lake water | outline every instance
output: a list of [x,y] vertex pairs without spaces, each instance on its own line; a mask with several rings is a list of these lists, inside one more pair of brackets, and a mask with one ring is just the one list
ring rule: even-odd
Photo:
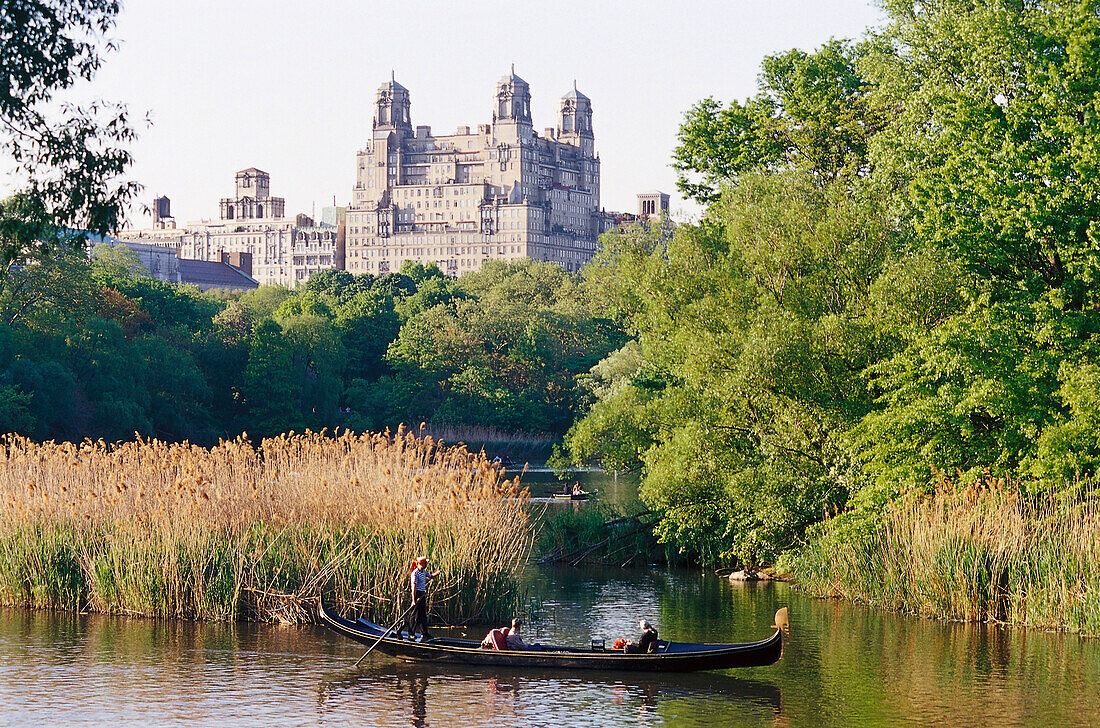
[[[639,494],[640,475],[636,472],[617,473],[594,469],[590,470],[572,471],[562,480],[553,471],[543,466],[534,466],[522,473],[521,482],[528,489],[533,500],[537,503],[545,502],[555,493],[561,492],[563,485],[578,483],[584,491],[596,493],[593,498],[583,502],[586,507],[600,503],[610,506],[620,513],[637,513],[647,508],[640,503]],[[560,506],[567,506],[571,503],[577,504],[582,502],[560,500],[555,502]]]
[[533,606],[528,641],[585,643],[592,637],[632,636],[639,616],[649,617],[665,639],[738,642],[767,637],[777,607],[790,606],[792,634],[777,666],[713,673],[662,676],[599,672],[501,671],[412,665],[374,654],[353,670],[364,648],[315,627],[171,623],[129,618],[0,610],[0,726],[160,725],[165,726],[486,726],[1039,726],[1045,728],[1100,725],[1100,642],[1068,635],[936,622],[876,612],[841,602],[809,600],[783,584],[744,585],[688,570],[539,569],[524,575]]

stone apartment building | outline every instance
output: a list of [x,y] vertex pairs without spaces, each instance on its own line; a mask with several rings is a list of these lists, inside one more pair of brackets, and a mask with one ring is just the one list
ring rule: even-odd
[[412,126],[409,91],[391,78],[376,93],[372,137],[356,156],[356,183],[346,215],[345,269],[353,273],[383,274],[398,270],[404,261],[435,262],[449,276],[479,269],[485,260],[526,258],[557,263],[569,271],[577,271],[594,255],[599,234],[614,224],[612,217],[600,212],[600,160],[595,153],[591,101],[575,87],[561,98],[557,126],[536,134],[531,116],[529,85],[513,72],[497,82],[491,124],[458,128],[455,134],[435,136],[429,126]]
[[219,220],[189,222],[180,235],[180,257],[206,261],[221,260],[224,254],[245,253],[251,256],[252,266],[251,275],[262,285],[279,284],[293,286],[304,283],[312,273],[337,267],[337,227],[329,225],[317,225],[309,216],[284,217],[285,200],[270,195],[270,174],[256,168],[248,168],[235,174],[236,196],[221,199],[219,205]]

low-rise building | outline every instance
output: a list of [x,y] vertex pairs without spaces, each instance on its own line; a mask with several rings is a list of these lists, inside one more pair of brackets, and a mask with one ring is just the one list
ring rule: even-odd
[[251,257],[248,253],[226,253],[218,261],[179,259],[180,282],[194,285],[203,290],[219,289],[226,290],[251,290],[259,287],[259,282],[250,275]]
[[87,241],[89,250],[98,245],[105,245],[109,247],[123,246],[134,252],[148,274],[152,277],[168,283],[181,283],[179,259],[175,248],[148,242],[141,242],[108,235],[89,235]]

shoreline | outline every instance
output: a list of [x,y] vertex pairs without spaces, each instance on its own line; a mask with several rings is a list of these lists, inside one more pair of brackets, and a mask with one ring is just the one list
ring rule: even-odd
[[942,489],[934,493],[908,495],[889,507],[872,525],[860,524],[851,513],[825,525],[814,541],[791,559],[790,567],[798,576],[799,587],[817,598],[838,597],[888,610],[951,621],[984,622],[1074,632],[1090,636],[1100,635],[1100,502],[1087,490],[1074,499],[1053,493],[1023,495],[1014,488],[965,489]]

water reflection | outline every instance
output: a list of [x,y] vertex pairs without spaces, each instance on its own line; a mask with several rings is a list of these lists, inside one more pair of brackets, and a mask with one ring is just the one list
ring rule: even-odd
[[[719,673],[658,675],[626,673],[587,673],[583,675],[553,675],[544,670],[486,670],[477,668],[405,664],[385,659],[364,669],[338,671],[322,677],[318,691],[323,712],[329,716],[369,710],[369,723],[381,726],[438,726],[613,725],[628,721],[643,725],[713,725],[715,715],[731,716],[726,725],[784,724],[782,689],[769,681],[741,679]],[[387,709],[379,710],[380,701],[387,703]]]

